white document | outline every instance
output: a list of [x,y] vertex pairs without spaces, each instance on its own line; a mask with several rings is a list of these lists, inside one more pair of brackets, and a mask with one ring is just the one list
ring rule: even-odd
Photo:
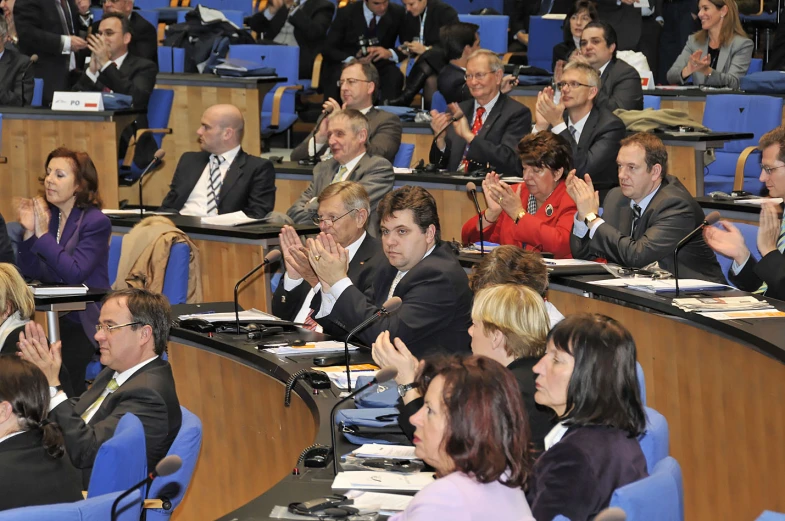
[[33,285],[29,285],[28,288],[32,291],[35,296],[52,296],[75,295],[82,295],[87,293],[88,289],[86,285],[67,286],[65,285],[43,285],[39,286]]
[[[327,374],[333,384],[340,389],[344,390],[348,390],[345,366],[342,372],[327,372]],[[356,389],[358,378],[362,376],[375,376],[377,370],[351,370],[352,389]]]
[[394,173],[397,174],[409,174],[413,173],[411,168],[397,167],[393,167]]
[[639,282],[647,279],[638,279],[630,277],[621,277],[623,278],[603,279],[605,280],[588,281],[588,283],[595,285],[604,286],[621,287],[625,287],[636,282]]
[[[200,313],[178,316],[179,321],[194,318],[201,319],[211,323],[224,322],[234,322],[236,318],[235,312],[227,312],[225,313]],[[262,320],[271,321],[282,321],[282,319],[270,314],[262,312],[254,308],[239,312],[239,318],[241,322],[246,322]]]
[[747,319],[774,318],[781,318],[785,317],[785,312],[780,311],[773,308],[766,310],[747,310],[737,311],[715,312],[704,312],[700,314],[706,317],[722,321],[726,320]]
[[546,14],[541,17],[541,18],[547,20],[565,20],[566,18],[566,14]]
[[574,259],[544,259],[544,263],[549,266],[569,266],[592,265],[596,265],[600,263],[588,260]]
[[350,490],[345,495],[349,498],[354,500],[353,507],[358,508],[361,513],[377,512],[383,515],[392,515],[397,512],[404,511],[413,499],[413,496],[372,492],[357,490]]
[[256,222],[264,222],[267,218],[259,219],[249,217],[242,211],[238,211],[231,213],[205,217],[201,217],[201,223],[204,224],[226,226],[236,226],[238,225]]
[[[131,216],[136,215],[140,215],[139,209],[102,209],[102,212],[106,215],[129,215]],[[146,210],[142,213],[145,215],[173,215],[173,212],[163,212],[148,210]]]
[[721,312],[749,310],[762,310],[769,309],[773,311],[774,307],[766,301],[757,299],[755,296],[743,296],[741,297],[721,297],[699,298],[678,298],[673,300],[672,304],[686,311],[705,312]]
[[[319,342],[307,343],[302,346],[289,346],[277,347],[266,349],[267,352],[278,356],[293,355],[310,355],[337,352],[344,352],[344,343],[336,341],[323,341]],[[349,344],[349,350],[352,351],[359,349],[356,345]],[[320,368],[321,371],[326,368]]]
[[355,456],[363,458],[379,458],[402,459],[411,460],[418,459],[415,453],[415,447],[411,446],[372,444],[365,444],[351,453]]
[[759,206],[764,203],[768,202],[776,204],[783,204],[783,198],[752,198],[750,199],[738,199],[733,202],[736,204],[755,205]]
[[347,472],[340,472],[336,477],[332,485],[332,489],[343,490],[359,489],[364,490],[379,490],[409,492],[417,492],[435,480],[435,474],[427,472],[408,474],[380,471],[351,471]]

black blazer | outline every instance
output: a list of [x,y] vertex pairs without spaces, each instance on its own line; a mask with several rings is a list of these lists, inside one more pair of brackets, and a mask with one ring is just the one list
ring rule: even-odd
[[33,429],[17,435],[0,443],[0,483],[2,483],[2,494],[0,494],[0,511],[15,508],[38,505],[74,502],[82,499],[81,474],[72,464],[67,454],[56,459],[49,456],[43,446],[43,430]]
[[16,263],[16,258],[7,230],[6,223],[2,215],[0,213],[0,262],[14,264]]
[[[275,204],[275,173],[272,163],[268,160],[249,155],[241,149],[230,166],[222,185],[219,200],[218,210],[219,214],[231,213],[242,210],[250,217],[263,218],[272,210]],[[169,192],[161,204],[161,210],[180,211],[183,207],[209,161],[210,153],[202,151],[200,152],[187,152],[182,155],[174,173]]]
[[[427,7],[425,13],[425,24],[423,34],[423,44],[427,46],[439,45],[440,41],[439,34],[441,27],[454,24],[459,22],[457,11],[450,4],[437,0],[428,0]],[[420,16],[416,17],[406,12],[401,26],[400,35],[400,43],[409,42],[415,37],[419,38],[420,34]],[[401,60],[405,59],[408,55],[396,49],[395,50]]]
[[[353,2],[338,10],[328,33],[323,49],[323,54],[328,61],[335,62],[342,62],[347,58],[356,56],[360,49],[358,42],[359,36],[368,36],[368,29],[363,12],[364,2]],[[398,38],[405,13],[405,8],[401,5],[390,2],[387,11],[377,22],[377,36],[380,46],[387,49],[394,49]],[[374,64],[378,67],[386,63],[393,64],[390,60],[381,60]]]
[[609,505],[612,494],[616,489],[648,476],[646,461],[637,439],[629,437],[627,432],[610,427],[592,426],[574,426],[569,429],[560,440],[538,458],[529,479],[527,497],[534,518],[538,520],[550,520],[560,514],[573,521],[588,521]]
[[[458,354],[469,352],[470,339],[468,334],[471,318],[472,295],[468,285],[468,277],[447,243],[441,243],[401,279],[393,294],[404,301],[398,311],[376,321],[355,336],[356,340],[366,345],[371,345],[379,333],[389,329],[391,336],[401,338],[417,359],[438,352]],[[387,299],[389,290],[398,270],[387,262],[382,262],[376,272],[373,287],[364,294],[357,287],[349,286],[336,302],[331,314],[316,320],[325,328],[335,326],[343,336],[376,311]]]
[[728,280],[741,290],[752,292],[758,290],[764,281],[768,285],[765,296],[785,301],[785,256],[777,250],[776,249],[757,261],[752,255],[737,276],[731,269],[728,273]]
[[30,105],[32,101],[34,88],[34,82],[32,68],[28,66],[30,59],[11,48],[10,49],[7,45],[0,59],[0,106],[14,106],[18,107]]
[[14,19],[19,39],[19,51],[26,56],[38,55],[38,61],[32,66],[33,76],[44,80],[43,101],[45,105],[51,103],[53,92],[69,90],[69,72],[70,55],[62,53],[63,46],[60,36],[76,34],[80,27],[77,9],[74,0],[66,0],[68,9],[66,16],[67,30],[63,25],[55,2],[50,0],[25,0],[14,4]]
[[576,48],[574,40],[572,36],[570,36],[569,41],[564,41],[559,43],[554,46],[552,53],[552,70],[555,70],[557,61],[562,60],[566,62],[569,60],[570,55],[574,52]]
[[609,110],[594,106],[588,117],[577,144],[569,130],[569,121],[565,112],[565,122],[568,127],[559,134],[571,144],[573,155],[573,163],[577,175],[581,177],[586,173],[590,174],[595,188],[599,190],[607,190],[618,185],[618,170],[616,162],[621,140],[626,136],[626,128],[623,122]]
[[[132,39],[128,47],[129,54],[154,62],[156,65],[158,62],[157,52],[158,44],[158,38],[157,29],[137,12],[133,11],[130,17]],[[92,23],[91,30],[91,34],[96,34],[100,25],[100,21]],[[89,56],[89,52],[85,56]],[[82,60],[84,63],[84,56]]]
[[67,450],[73,464],[82,470],[84,490],[86,490],[97,452],[102,443],[111,438],[121,417],[128,412],[135,414],[140,420],[144,428],[147,454],[147,468],[152,469],[165,456],[181,426],[182,416],[170,364],[158,357],[137,371],[114,392],[108,395],[87,424],[81,419],[81,415],[96,401],[113,377],[114,371],[107,367],[96,378],[92,387],[81,396],[61,403],[50,412],[49,419],[60,424],[64,432]]
[[[470,145],[466,156],[468,161],[470,171],[478,167],[484,168],[487,164],[493,165],[499,174],[521,176],[522,169],[517,150],[518,143],[532,129],[532,116],[529,108],[514,100],[505,94],[501,94],[482,127]],[[452,171],[456,171],[461,162],[466,144],[465,140],[457,135],[451,125],[446,132],[446,148],[443,153],[438,148],[434,139],[430,152],[430,162]],[[471,127],[474,116],[474,98],[460,103],[460,107]]]
[[617,2],[617,0],[597,0],[596,5],[600,20],[609,23],[615,30],[617,34],[617,50],[637,50],[641,33],[642,19],[641,8]]
[[[642,268],[653,262],[658,262],[661,268],[674,273],[673,253],[678,242],[704,221],[704,214],[700,206],[675,177],[667,176],[636,224],[634,232],[630,235],[633,215],[629,198],[625,197],[618,187],[610,191],[604,202],[602,219],[606,222],[597,227],[591,240],[588,233],[582,238],[570,234],[570,244],[573,257],[583,259],[603,258],[626,267]],[[684,278],[694,278],[721,283],[726,282],[714,253],[699,235],[679,252],[679,277]]]
[[247,21],[250,28],[266,40],[272,40],[278,35],[287,20],[293,27],[293,34],[300,49],[299,74],[300,79],[311,79],[314,61],[317,54],[322,53],[324,44],[335,10],[335,4],[327,0],[308,0],[289,18],[290,9],[284,5],[276,13],[270,21],[266,18],[263,10],[255,14]]
[[601,77],[601,88],[595,101],[595,105],[606,109],[612,112],[619,108],[627,110],[643,110],[643,96],[640,76],[637,70],[624,61],[614,57],[608,64]]
[[440,72],[437,78],[437,88],[444,97],[448,104],[454,102],[459,103],[473,99],[466,84],[465,75],[465,70],[449,62]]

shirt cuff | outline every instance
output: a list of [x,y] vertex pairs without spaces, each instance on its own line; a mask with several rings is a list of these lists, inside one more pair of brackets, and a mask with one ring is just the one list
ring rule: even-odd
[[584,238],[589,230],[585,223],[577,218],[578,215],[576,211],[574,218],[573,229],[573,235],[574,235],[580,238]]
[[554,134],[559,134],[565,130],[567,129],[567,127],[566,123],[562,122],[552,128],[551,132]]
[[593,239],[593,237],[600,225],[604,223],[605,221],[601,218],[597,218],[594,222],[595,224],[590,228],[589,229],[589,235],[590,239]]
[[287,272],[284,276],[284,290],[289,292],[295,289],[303,282],[304,278],[296,279],[290,278]]
[[62,391],[58,391],[58,393],[50,401],[48,412],[50,412],[59,405],[64,402],[68,399],[67,395]]
[[731,269],[734,275],[738,275],[742,270],[746,264],[749,260],[751,253],[748,253],[748,255],[746,259],[745,259],[743,263],[739,264],[734,260],[731,266]]
[[353,285],[349,277],[345,277],[334,284],[328,292],[322,291],[321,307],[315,317],[317,319],[330,315],[337,300],[349,286]]
[[399,62],[397,53],[396,53],[394,49],[387,49],[391,52],[392,56],[390,59],[393,63],[397,63]]
[[92,83],[97,83],[99,75],[88,68],[88,69],[85,70],[86,75],[94,82]]
[[321,151],[327,144],[326,143],[322,144],[319,144],[315,142],[315,138],[311,137],[308,142],[307,147],[307,151],[309,154],[314,151],[314,155],[315,155]]
[[269,10],[269,7],[263,11],[263,13],[264,17],[268,20],[272,20],[274,16]]
[[70,36],[65,35],[61,35],[62,50],[62,54],[70,54],[71,50],[71,43]]

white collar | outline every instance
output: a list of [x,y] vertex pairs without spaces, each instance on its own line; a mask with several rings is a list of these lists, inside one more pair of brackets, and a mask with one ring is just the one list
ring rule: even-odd
[[118,386],[119,387],[139,370],[146,365],[158,358],[157,355],[144,361],[126,370],[121,373],[115,372],[113,376]]
[[345,248],[348,254],[349,258],[349,262],[351,262],[365,239],[367,235],[367,232],[363,232],[363,234],[355,241],[349,245]]
[[[653,198],[656,194],[663,183],[661,183],[654,189],[637,204],[641,208],[641,214],[643,214]],[[634,204],[636,204],[631,198],[630,201],[630,208]]]
[[496,96],[485,105],[481,105],[475,98],[474,103],[474,112],[476,115],[477,109],[481,106],[486,109],[485,116],[487,117],[493,109],[499,98],[501,93],[499,91]]
[[362,114],[367,115],[368,112],[373,108],[374,108],[373,105],[372,105],[358,111],[362,113]]
[[611,59],[602,66],[599,70],[599,74],[601,77],[605,70],[612,60],[613,59]]
[[569,427],[564,425],[564,422],[560,422],[553,427],[549,433],[545,436],[544,441],[544,446],[546,451],[550,449],[554,445],[559,442],[567,431]]
[[592,111],[589,111],[583,118],[576,122],[572,122],[571,117],[568,116],[568,128],[571,124],[574,127],[579,135],[581,134],[588,118]]
[[[426,252],[421,260],[425,258],[431,254],[434,250],[436,246],[436,244],[435,244],[427,251]],[[409,270],[405,271],[399,271],[399,274],[401,274],[401,278],[407,274]]]
[[227,167],[232,164],[232,163],[239,152],[241,145],[239,145],[234,148],[227,151],[221,154],[214,154],[214,155],[222,157],[224,163]]
[[9,434],[4,436],[0,438],[0,443],[1,443],[15,436],[23,433],[28,431],[21,430]]
[[367,152],[362,152],[362,153],[354,158],[343,165],[344,166],[346,167],[347,173],[351,173],[359,162],[364,156]]

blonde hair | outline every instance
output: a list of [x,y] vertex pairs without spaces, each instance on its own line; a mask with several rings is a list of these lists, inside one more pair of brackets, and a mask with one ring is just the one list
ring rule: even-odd
[[[737,4],[735,0],[707,0],[719,10],[726,5],[728,9],[727,15],[723,18],[719,38],[719,45],[723,46],[730,43],[735,35],[738,35],[748,39],[748,36],[741,25],[739,13]],[[707,41],[709,35],[708,30],[701,29],[694,34],[696,41],[701,44]]]
[[550,322],[544,300],[537,292],[527,286],[511,284],[489,286],[475,293],[471,319],[481,323],[488,334],[499,330],[505,337],[505,350],[508,355],[516,358],[527,357],[540,357],[544,354],[547,336],[550,328]]
[[29,288],[15,266],[8,263],[0,263],[0,303],[3,314],[10,307],[10,315],[18,311],[22,319],[32,318],[35,310],[34,298]]
[[489,66],[490,72],[495,72],[503,69],[504,65],[501,59],[497,54],[489,50],[485,49],[478,49],[471,54],[467,59],[467,63],[477,58],[481,57],[485,57]]
[[578,61],[569,61],[564,67],[563,72],[574,70],[581,72],[586,75],[586,80],[588,85],[595,87],[599,90],[601,86],[601,78],[599,72],[591,66],[586,63]]

